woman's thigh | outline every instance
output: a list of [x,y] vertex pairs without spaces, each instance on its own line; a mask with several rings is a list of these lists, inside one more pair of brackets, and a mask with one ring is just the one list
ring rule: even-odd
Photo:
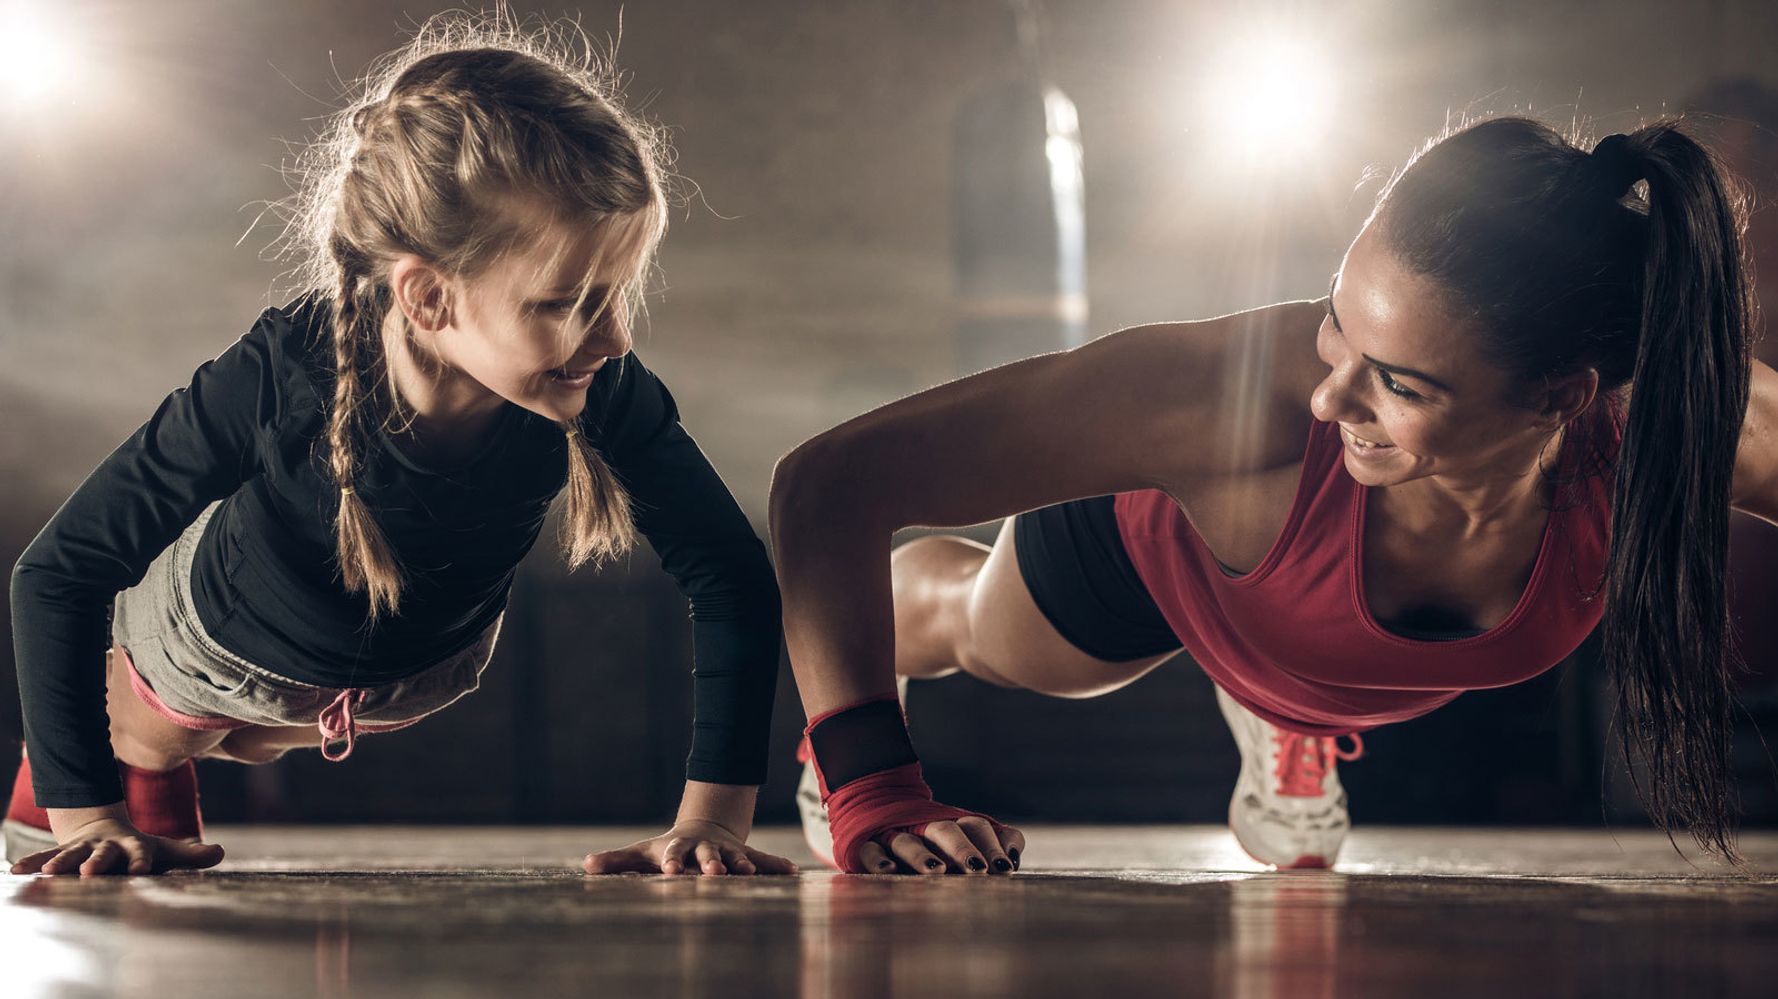
[[966,670],[988,681],[1062,697],[1090,697],[1106,693],[1128,684],[1177,653],[1178,649],[1121,661],[1098,658],[1068,640],[1038,605],[1026,582],[1020,564],[1014,518],[1007,518],[993,547],[977,576],[969,607],[970,637]]

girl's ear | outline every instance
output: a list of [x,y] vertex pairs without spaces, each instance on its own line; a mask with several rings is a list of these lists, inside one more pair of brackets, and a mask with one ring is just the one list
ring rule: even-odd
[[390,282],[394,300],[412,329],[426,333],[438,333],[451,324],[451,301],[449,281],[435,267],[413,254],[402,254],[391,264]]

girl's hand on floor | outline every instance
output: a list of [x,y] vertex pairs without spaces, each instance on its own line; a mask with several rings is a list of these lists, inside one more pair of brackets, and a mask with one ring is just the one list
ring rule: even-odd
[[791,861],[747,846],[729,830],[714,822],[680,822],[663,835],[640,841],[619,849],[589,854],[583,861],[583,869],[590,874],[609,874],[635,872],[672,874],[701,873],[706,875],[795,874],[798,870]]
[[146,834],[123,822],[111,819],[99,819],[79,827],[61,845],[23,857],[9,868],[11,874],[73,874],[86,875],[109,874],[154,874],[176,869],[197,869],[213,867],[223,859],[224,849],[216,844],[193,843]]

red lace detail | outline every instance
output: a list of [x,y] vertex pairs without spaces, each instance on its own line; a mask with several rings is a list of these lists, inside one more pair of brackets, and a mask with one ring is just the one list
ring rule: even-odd
[[1279,783],[1278,795],[1285,796],[1318,797],[1324,793],[1323,782],[1327,773],[1333,769],[1336,761],[1350,761],[1360,758],[1364,751],[1361,737],[1356,732],[1347,736],[1354,742],[1351,750],[1340,749],[1337,737],[1315,737],[1276,729],[1272,736],[1279,745],[1275,755],[1276,766],[1274,773]]

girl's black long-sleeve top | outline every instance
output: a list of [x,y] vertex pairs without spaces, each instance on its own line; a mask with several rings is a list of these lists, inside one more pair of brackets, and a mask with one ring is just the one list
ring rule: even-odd
[[[17,671],[36,801],[41,807],[84,807],[122,800],[104,706],[110,608],[115,594],[141,581],[151,563],[213,501],[222,500],[196,550],[190,587],[201,625],[223,649],[299,682],[334,688],[368,686],[407,677],[470,645],[505,608],[517,564],[532,546],[567,475],[567,437],[555,422],[507,403],[486,446],[473,459],[444,470],[417,462],[380,431],[364,441],[355,491],[367,502],[405,572],[400,611],[369,625],[367,598],[345,590],[338,577],[333,526],[339,492],[325,464],[326,404],[333,394],[331,307],[321,296],[267,310],[242,338],[199,370],[76,489],[24,553],[12,573],[11,596]],[[579,425],[631,496],[635,522],[689,602],[693,633],[694,723],[687,779],[730,784],[762,783],[781,636],[779,595],[765,548],[719,476],[680,423],[674,398],[632,353],[606,364],[595,376]]]

